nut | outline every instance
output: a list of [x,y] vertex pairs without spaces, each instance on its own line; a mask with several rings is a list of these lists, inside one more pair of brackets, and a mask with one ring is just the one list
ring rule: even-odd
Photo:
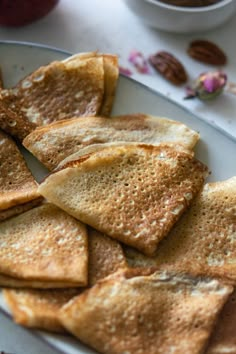
[[221,66],[226,64],[227,60],[227,58],[224,52],[214,43],[207,40],[196,40],[192,42],[191,42],[187,51],[189,55],[193,58],[198,61],[217,66]]
[[187,75],[184,67],[179,60],[169,53],[164,51],[161,51],[149,57],[149,61],[152,66],[166,79],[172,83],[176,85],[180,85],[185,83],[187,80]]

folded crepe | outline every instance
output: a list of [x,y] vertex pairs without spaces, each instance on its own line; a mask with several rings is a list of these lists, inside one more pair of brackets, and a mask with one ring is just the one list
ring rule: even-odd
[[3,290],[4,299],[13,314],[15,322],[26,327],[42,329],[60,333],[64,333],[66,331],[58,319],[57,314],[61,307],[67,303],[70,299],[79,294],[82,290],[70,288],[72,289],[57,289],[45,290],[23,289],[7,289]]
[[106,54],[101,54],[94,52],[81,55],[79,54],[62,61],[55,61],[45,66],[39,68],[18,83],[14,88],[2,90],[0,98],[0,127],[17,138],[22,141],[25,136],[37,126],[48,124],[55,121],[76,116],[98,115],[101,111],[104,114],[109,114],[112,106],[118,75],[118,65],[117,56]]
[[[87,230],[88,232],[88,251],[89,255],[88,268],[88,286],[94,285],[97,281],[122,268],[126,268],[128,267],[123,249],[117,241],[111,239],[105,235],[89,227]],[[76,285],[74,282],[70,282],[54,281],[37,280],[18,278],[3,274],[0,273],[0,286],[15,288],[27,288],[46,289],[57,288],[72,287]],[[43,292],[40,292],[40,299],[42,296]]]
[[83,342],[96,350],[100,353],[109,354],[128,353],[132,354],[141,353],[157,354],[170,353],[180,354],[185,353],[198,354],[203,352],[216,321],[219,312],[232,291],[231,287],[218,280],[193,276],[172,272],[139,269],[135,272],[130,270],[116,273],[106,278],[87,291],[69,301],[60,311],[60,319],[63,326]]
[[13,140],[7,135],[0,130],[0,220],[1,220],[18,213],[39,203],[42,199],[37,191],[38,185],[28,168],[22,154]]
[[159,245],[156,255],[152,260],[133,250],[129,249],[126,253],[130,265],[137,266],[146,266],[155,265],[159,267],[175,269],[177,267],[183,271],[192,272],[200,271],[207,275],[223,277],[227,278],[231,281],[236,282],[236,241],[235,237],[236,225],[236,176],[224,181],[206,184],[202,190],[185,213],[163,241]]
[[87,146],[93,144],[123,141],[130,142],[142,142],[148,144],[156,145],[162,142],[180,144],[188,149],[192,149],[195,145],[199,138],[199,134],[182,123],[165,118],[160,118],[145,114],[131,114],[109,118],[99,117],[79,117],[52,123],[50,125],[39,127],[26,137],[22,144],[50,170],[56,168],[58,164],[68,156],[78,151]]
[[32,289],[56,289],[67,288],[65,289],[71,288],[69,289],[79,286],[80,289],[84,289],[82,287],[73,281],[72,282],[61,280],[63,281],[45,280],[40,280],[26,279],[19,277],[10,276],[5,274],[0,273],[0,285],[1,287],[12,288],[18,288],[16,289],[22,288],[27,289],[25,288]]
[[157,146],[134,144],[108,147],[83,156],[68,163],[63,169],[49,175],[39,187],[39,192],[51,202],[63,209],[76,218],[113,238],[132,246],[149,255],[154,253],[160,240],[166,235],[200,189],[208,172],[207,167],[193,157],[191,153],[164,144]]
[[208,347],[205,354],[221,354],[225,353],[230,354],[236,354],[236,328],[235,330],[236,322],[236,289],[231,295],[228,300],[224,306],[223,310],[221,312],[213,333],[210,339]]
[[[60,322],[58,316],[59,309],[73,297],[84,291],[84,288],[76,289],[59,289],[43,290],[21,289],[5,289],[3,292],[4,297],[10,309],[15,322],[24,326],[28,327],[45,329],[50,331],[63,332],[65,331]],[[127,268],[125,257],[122,248],[119,243],[96,231],[89,227],[88,232],[89,255],[88,272],[88,282],[90,287],[100,280],[122,268]],[[4,278],[0,273],[0,284],[8,286],[28,286],[24,281],[15,279],[5,276],[5,285],[2,283]],[[45,288],[45,283],[40,284],[37,282],[27,281],[30,287],[34,286],[39,287],[43,285]]]
[[46,282],[47,287],[49,282],[52,286],[60,284],[64,287],[71,286],[86,286],[88,281],[88,256],[87,233],[86,228],[83,224],[55,206],[48,203],[35,208],[15,217],[0,223],[0,274],[5,275],[25,281],[33,281]]

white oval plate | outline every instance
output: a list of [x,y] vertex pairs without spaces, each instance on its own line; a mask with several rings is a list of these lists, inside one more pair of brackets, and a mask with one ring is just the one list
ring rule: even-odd
[[[212,172],[208,180],[215,181],[226,179],[236,175],[236,165],[234,161],[236,149],[236,139],[234,139],[222,130],[211,125],[175,103],[163,96],[141,84],[127,77],[120,76],[114,105],[113,114],[124,114],[128,113],[141,112],[158,116],[163,116],[183,122],[200,133],[201,139],[196,148],[196,156],[203,162],[207,164]],[[3,74],[4,83],[6,87],[11,87],[20,79],[39,67],[48,63],[54,60],[62,60],[69,56],[70,54],[58,49],[30,43],[8,42],[0,42],[0,64]],[[55,348],[58,352],[64,352],[68,354],[91,354],[95,352],[87,348],[78,341],[67,336],[63,336],[43,333],[38,331],[32,331],[24,330],[20,332],[16,331],[10,334],[9,341],[9,348],[14,347],[14,335],[17,340],[15,346],[15,354],[21,354],[25,353],[36,354],[40,353],[35,343],[32,347],[32,343],[29,339],[29,333],[35,334]],[[46,171],[31,155],[24,152],[27,161],[35,177],[39,180],[45,176]],[[0,296],[0,308],[7,314],[7,309],[2,298]],[[52,348],[47,347],[45,342],[45,353],[52,353]],[[4,334],[4,327],[1,325],[1,334]],[[0,350],[10,350],[7,348],[1,348],[1,341],[0,343]],[[0,321],[4,321],[1,314]],[[19,349],[25,347],[19,353]]]

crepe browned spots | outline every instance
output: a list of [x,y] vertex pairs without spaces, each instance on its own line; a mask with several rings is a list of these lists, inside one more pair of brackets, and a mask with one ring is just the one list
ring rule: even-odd
[[87,286],[88,273],[88,257],[87,234],[86,227],[63,211],[51,204],[44,204],[15,217],[0,223],[0,273],[14,278],[31,281],[36,281],[50,283],[62,283],[64,288],[72,283],[76,286]]
[[58,164],[68,156],[79,151],[83,148],[92,144],[98,144],[110,142],[142,142],[148,144],[157,145],[162,142],[180,144],[188,149],[192,149],[195,145],[199,138],[199,134],[180,122],[174,121],[169,119],[156,117],[144,114],[130,114],[111,118],[99,117],[80,117],[56,122],[46,126],[40,127],[35,130],[24,139],[23,145],[47,167],[51,170],[57,167]]
[[220,314],[218,321],[211,337],[209,343],[208,347],[205,354],[225,354],[223,353],[232,354],[236,354],[236,291],[234,291],[229,298]]
[[54,121],[70,118],[74,116],[90,116],[98,115],[101,111],[104,115],[110,113],[112,107],[118,76],[118,61],[117,56],[108,54],[100,54],[95,52],[91,52],[72,56],[62,61],[55,61],[45,66],[39,68],[18,83],[14,88],[2,90],[0,98],[0,127],[21,141],[37,126],[48,124]]
[[218,314],[233,288],[217,280],[210,279],[169,272],[161,272],[147,269],[143,270],[139,269],[135,272],[131,271],[119,272],[99,282],[93,287],[70,301],[60,310],[60,319],[65,328],[85,343],[97,350],[99,353],[110,354],[126,353],[155,354],[171,353],[178,354],[186,353],[197,354],[202,353],[215,323]]
[[81,289],[69,289],[57,290],[53,289],[51,290],[15,289],[5,289],[3,292],[4,298],[14,316],[14,321],[19,324],[28,327],[43,329],[61,333],[65,332],[65,330],[58,319],[57,314],[60,308],[72,298],[80,293]]
[[[38,186],[34,178],[29,170],[23,157],[16,144],[11,138],[1,131],[0,132],[0,214],[2,214],[4,218],[9,214],[13,215],[15,210],[16,214],[19,211],[20,205],[33,201],[39,198],[40,196],[37,190]],[[14,207],[15,209],[10,209]],[[19,207],[18,209],[15,207]]]
[[63,209],[73,216],[100,231],[118,240],[134,247],[149,255],[154,253],[160,240],[165,236],[183,212],[188,206],[201,187],[208,172],[206,167],[189,153],[165,144],[154,146],[134,144],[108,147],[95,152],[82,156],[75,161],[70,162],[61,170],[50,175],[39,187],[39,192],[50,201]]

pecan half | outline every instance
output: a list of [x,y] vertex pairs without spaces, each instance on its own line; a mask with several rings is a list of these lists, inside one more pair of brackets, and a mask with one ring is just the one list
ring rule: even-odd
[[221,66],[226,64],[227,60],[227,58],[225,54],[221,48],[220,48],[214,43],[210,41],[206,40],[195,40],[190,43],[190,44],[187,51],[189,55],[193,58],[198,61],[217,66]]
[[184,67],[180,61],[171,54],[167,52],[163,51],[161,51],[151,56],[150,55],[149,60],[150,64],[166,79],[176,85],[180,85],[184,84],[187,80],[187,74]]

